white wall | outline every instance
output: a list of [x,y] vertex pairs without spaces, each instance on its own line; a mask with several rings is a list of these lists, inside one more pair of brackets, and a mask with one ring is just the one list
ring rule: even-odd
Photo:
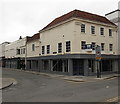
[[[58,26],[49,30],[48,30],[41,32],[41,46],[51,45],[49,46],[51,46],[51,50],[50,55],[53,55],[53,52],[58,52],[57,45],[60,42],[64,43],[63,44],[63,49],[62,54],[66,53],[66,41],[71,41],[71,52],[68,53],[74,54],[78,53],[79,54],[90,54],[86,52],[87,51],[81,50],[81,41],[86,41],[87,43],[96,42],[97,45],[100,45],[101,43],[105,43],[105,51],[101,53],[106,54],[117,54],[117,41],[116,41],[117,39],[116,28],[112,27],[113,26],[106,25],[106,26],[103,24],[100,25],[100,22],[99,24],[92,22],[90,24],[90,20],[88,23],[88,21],[84,21],[76,19]],[[78,24],[82,24],[82,23],[86,25],[86,33],[84,34],[83,35],[80,31],[80,25]],[[95,35],[91,35],[90,30],[91,30],[91,26],[95,26],[96,28],[96,33]],[[100,35],[100,27],[106,28],[105,29],[105,35],[103,36]],[[113,52],[109,52],[108,48],[109,46],[109,44],[113,44]],[[113,32],[113,36],[111,37],[110,38],[108,33],[110,28]],[[46,46],[45,48],[45,53],[46,51]],[[93,51],[91,54],[92,54],[95,52]],[[78,22],[77,26],[76,23],[76,22]],[[47,55],[46,52],[45,55]],[[64,34],[64,38],[63,36]]]
[[71,22],[66,23],[55,28],[53,28],[44,32],[40,33],[41,35],[40,34],[41,38],[40,36],[41,46],[45,46],[45,55],[47,55],[46,52],[46,46],[49,45],[50,45],[51,49],[50,50],[50,54],[48,55],[52,55],[54,53],[52,52],[57,52],[58,50],[57,46],[58,44],[58,43],[62,42],[63,44],[62,50],[62,54],[64,54],[66,50],[65,49],[65,43],[66,41],[70,41],[74,40],[74,34],[73,36],[74,32],[74,27],[75,29],[74,25],[75,27],[74,22],[75,21],[71,21]]
[[[101,46],[101,43],[105,43],[105,51],[102,51],[102,54],[113,54],[114,51],[115,54],[117,54],[117,49],[116,45],[117,45],[116,39],[117,41],[117,36],[116,31],[113,27],[107,26],[102,25],[98,24],[89,23],[80,21],[75,21],[78,22],[79,22],[86,25],[86,33],[81,33],[80,30],[80,28],[81,30],[80,25],[75,25],[75,30],[76,28],[75,32],[76,30],[75,37],[76,37],[74,41],[73,40],[74,53],[76,52],[80,53],[78,52],[83,53],[87,53],[86,51],[81,49],[81,41],[86,41],[86,43],[91,44],[91,42],[95,42],[97,46],[98,45]],[[95,32],[94,36],[92,33],[91,35],[91,26],[95,26]],[[101,27],[104,28],[104,36],[101,36],[100,33],[100,29]],[[113,44],[113,48],[113,52],[111,52],[109,50],[109,44]],[[112,37],[109,36],[109,29],[112,29]],[[95,53],[95,51],[91,51],[93,52],[91,54]]]
[[0,45],[0,57],[4,57],[5,55],[5,47],[8,43],[9,45],[9,42],[5,42],[1,44]]
[[[35,40],[34,40],[27,43],[27,57],[34,57],[39,56],[40,52],[40,44],[39,39]],[[33,52],[32,49],[32,44],[35,44],[35,50]]]
[[16,54],[16,50],[19,49],[25,48],[26,40],[26,38],[22,38],[24,39],[20,39],[16,41],[12,42],[9,44],[5,46],[5,57],[8,58],[22,57],[25,57],[25,54],[16,55],[18,54]]

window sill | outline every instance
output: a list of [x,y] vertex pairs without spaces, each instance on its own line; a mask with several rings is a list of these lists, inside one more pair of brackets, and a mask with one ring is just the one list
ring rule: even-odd
[[100,35],[101,37],[105,37],[105,35]]
[[86,33],[82,32],[81,33],[81,34],[85,34],[86,36]]
[[95,34],[91,34],[91,36],[97,36]]

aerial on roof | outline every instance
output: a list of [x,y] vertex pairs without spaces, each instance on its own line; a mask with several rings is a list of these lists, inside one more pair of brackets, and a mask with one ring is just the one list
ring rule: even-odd
[[78,18],[92,21],[99,22],[111,25],[116,25],[110,21],[106,18],[105,17],[90,13],[78,10],[74,10],[70,12],[59,17],[55,19],[45,27],[41,30],[43,30],[55,25],[67,20],[71,18]]

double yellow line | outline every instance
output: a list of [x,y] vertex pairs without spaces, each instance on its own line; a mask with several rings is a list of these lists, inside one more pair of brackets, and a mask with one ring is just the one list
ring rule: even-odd
[[119,99],[120,101],[120,96],[117,97],[115,97],[107,100],[104,102],[118,102]]

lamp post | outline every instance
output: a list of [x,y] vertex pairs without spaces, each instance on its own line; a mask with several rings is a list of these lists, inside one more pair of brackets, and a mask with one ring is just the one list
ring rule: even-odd
[[98,44],[96,47],[96,51],[95,49],[96,53],[95,58],[96,58],[97,64],[97,78],[101,78],[100,63],[101,61],[101,48]]

